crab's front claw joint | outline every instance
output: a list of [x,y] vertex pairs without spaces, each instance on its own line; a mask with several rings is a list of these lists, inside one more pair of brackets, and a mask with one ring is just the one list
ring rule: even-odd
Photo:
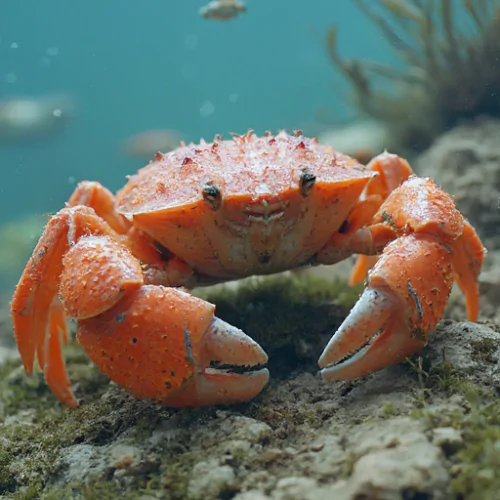
[[217,404],[229,404],[243,402],[250,400],[257,396],[267,384],[269,379],[269,371],[262,366],[268,362],[268,357],[260,346],[242,331],[218,318],[214,317],[201,342],[199,357],[197,363],[198,368],[194,373],[192,382],[182,391],[166,400],[169,406],[197,406]]
[[253,399],[267,384],[269,376],[268,370],[262,367],[267,361],[267,356],[260,346],[241,331],[214,316],[214,305],[178,289],[148,285],[130,294],[110,310],[96,317],[79,322],[78,340],[93,362],[114,381],[140,399],[151,399],[165,405],[175,407],[238,403]]
[[333,336],[319,359],[322,378],[328,381],[355,379],[396,363],[426,346],[429,332],[433,330],[443,314],[453,283],[453,272],[449,257],[449,250],[432,236],[411,234],[397,239],[388,245],[375,266],[369,274],[368,286],[340,328]]

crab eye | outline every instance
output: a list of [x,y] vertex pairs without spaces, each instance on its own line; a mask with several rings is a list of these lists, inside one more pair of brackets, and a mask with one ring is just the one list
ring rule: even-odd
[[307,196],[310,192],[312,189],[314,185],[316,180],[316,176],[310,172],[304,171],[301,176],[300,179],[300,185],[301,191],[303,196]]
[[204,200],[210,205],[213,210],[217,210],[221,203],[221,195],[220,191],[216,186],[212,185],[205,185],[202,192]]

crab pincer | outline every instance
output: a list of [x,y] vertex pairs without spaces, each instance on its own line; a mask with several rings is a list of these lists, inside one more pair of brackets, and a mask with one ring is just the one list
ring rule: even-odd
[[[364,239],[369,238],[374,252],[379,248],[378,238],[382,235],[382,254],[368,276],[367,287],[344,322],[328,343],[319,360],[322,377],[326,380],[343,380],[356,378],[395,363],[416,352],[427,344],[429,333],[434,330],[444,311],[455,280],[465,295],[468,319],[476,322],[478,314],[479,293],[477,279],[484,257],[485,251],[475,231],[456,209],[450,197],[434,184],[432,180],[419,178],[413,176],[390,194],[373,219],[372,224],[362,229]],[[388,231],[393,231],[395,239],[384,247]]]
[[267,356],[259,345],[239,330],[214,316],[215,306],[176,288],[145,284],[140,263],[122,242],[122,238],[91,208],[79,205],[62,209],[49,222],[22,276],[11,304],[11,311],[17,343],[26,372],[31,374],[36,356],[48,384],[60,401],[70,406],[77,406],[66,371],[61,348],[62,341],[68,339],[66,315],[78,320],[77,340],[94,363],[115,382],[141,399],[150,399],[172,406],[178,406],[241,402],[253,398],[268,382],[268,371],[259,367],[267,362]]
[[50,388],[65,405],[76,406],[62,355],[61,344],[68,339],[66,316],[77,319],[77,340],[98,368],[138,398],[154,400],[169,406],[190,406],[242,402],[254,398],[268,382],[267,357],[258,344],[238,329],[215,317],[213,305],[189,294],[186,290],[256,275],[268,275],[303,266],[334,264],[354,255],[359,255],[349,283],[361,282],[371,266],[366,290],[320,357],[323,378],[330,380],[356,378],[396,362],[422,348],[443,314],[454,280],[465,294],[469,320],[476,320],[478,313],[478,277],[485,251],[475,231],[457,210],[452,199],[429,179],[414,177],[410,164],[399,156],[384,152],[365,166],[298,131],[258,136],[251,131],[226,140],[217,135],[213,142],[202,141],[161,154],[131,177],[115,195],[97,182],[80,182],[66,204],[48,223],[18,283],[11,304],[15,337],[26,372],[31,374],[36,359]]

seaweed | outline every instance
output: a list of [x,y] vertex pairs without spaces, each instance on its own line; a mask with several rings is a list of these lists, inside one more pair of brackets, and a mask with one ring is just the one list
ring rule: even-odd
[[418,152],[428,147],[435,137],[465,120],[471,120],[481,115],[500,117],[500,1],[496,0],[463,0],[455,2],[451,0],[354,0],[358,7],[376,26],[395,51],[403,65],[402,69],[374,62],[343,58],[338,54],[337,27],[331,27],[327,34],[327,47],[329,56],[334,65],[350,82],[355,92],[355,106],[361,114],[376,120],[387,128],[404,151]]

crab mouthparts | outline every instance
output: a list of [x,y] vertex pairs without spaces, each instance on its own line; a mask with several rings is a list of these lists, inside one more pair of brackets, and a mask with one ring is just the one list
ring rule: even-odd
[[277,203],[271,205],[264,202],[260,204],[249,205],[244,209],[244,213],[250,220],[255,221],[267,221],[280,219],[284,214],[285,210],[289,203],[285,203],[281,202]]

